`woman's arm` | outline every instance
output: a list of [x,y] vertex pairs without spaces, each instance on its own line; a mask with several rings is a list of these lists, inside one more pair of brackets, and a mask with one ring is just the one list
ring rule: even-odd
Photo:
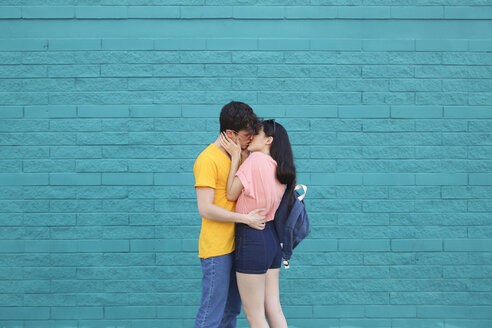
[[239,144],[237,144],[228,138],[225,134],[221,134],[220,139],[221,144],[224,148],[231,156],[231,166],[228,178],[227,185],[227,199],[231,201],[236,201],[240,194],[243,186],[239,178],[235,176],[239,167],[241,159],[241,149]]
[[237,159],[235,156],[231,158],[231,167],[227,183],[227,199],[231,201],[236,201],[238,198],[240,194],[243,187],[241,180],[237,177],[235,176],[237,172],[239,165],[240,159],[240,155]]

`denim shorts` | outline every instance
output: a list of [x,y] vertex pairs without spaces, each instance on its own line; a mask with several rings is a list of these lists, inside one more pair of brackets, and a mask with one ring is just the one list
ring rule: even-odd
[[258,230],[251,228],[247,225],[243,224],[236,224],[235,240],[236,244],[235,257],[235,268],[236,272],[251,274],[262,274],[266,273],[268,269],[275,269],[281,267],[282,255],[279,239],[272,220],[267,222],[264,230]]

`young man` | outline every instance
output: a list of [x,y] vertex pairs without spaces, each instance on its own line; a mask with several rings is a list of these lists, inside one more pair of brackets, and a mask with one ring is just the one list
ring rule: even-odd
[[[202,217],[202,222],[199,240],[199,254],[203,273],[201,302],[195,322],[195,328],[202,327],[210,328],[214,327],[227,328],[236,326],[236,317],[240,313],[241,303],[236,281],[235,271],[233,267],[235,244],[235,222],[244,223],[256,229],[262,230],[265,226],[265,217],[258,213],[263,209],[257,209],[247,214],[235,213],[235,202],[227,200],[227,183],[231,162],[229,155],[221,145],[219,137],[211,144],[198,156],[194,166],[195,186],[199,213]],[[252,139],[258,120],[251,107],[244,103],[232,101],[223,107],[220,116],[220,133],[225,132],[229,138],[242,146],[242,162],[248,154],[247,148]]]

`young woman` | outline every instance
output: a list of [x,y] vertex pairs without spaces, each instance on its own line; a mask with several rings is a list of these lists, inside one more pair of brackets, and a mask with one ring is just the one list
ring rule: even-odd
[[227,196],[229,200],[237,200],[235,212],[248,213],[253,209],[264,208],[263,214],[267,217],[264,230],[257,230],[243,224],[236,224],[236,236],[235,267],[239,291],[245,314],[251,327],[256,328],[269,327],[264,315],[272,327],[287,327],[287,323],[282,310],[279,297],[279,272],[282,258],[280,244],[273,222],[274,216],[286,189],[293,191],[296,183],[296,174],[290,142],[286,131],[283,126],[273,120],[262,121],[248,148],[251,153],[239,168],[241,147],[222,134],[221,139],[221,144],[231,156],[231,167],[227,185]]

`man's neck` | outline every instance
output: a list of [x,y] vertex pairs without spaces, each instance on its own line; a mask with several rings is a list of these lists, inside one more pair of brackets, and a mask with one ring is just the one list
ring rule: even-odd
[[228,153],[222,146],[220,143],[220,139],[218,137],[214,143],[219,149],[222,152],[227,156],[230,158],[232,157],[228,154]]

